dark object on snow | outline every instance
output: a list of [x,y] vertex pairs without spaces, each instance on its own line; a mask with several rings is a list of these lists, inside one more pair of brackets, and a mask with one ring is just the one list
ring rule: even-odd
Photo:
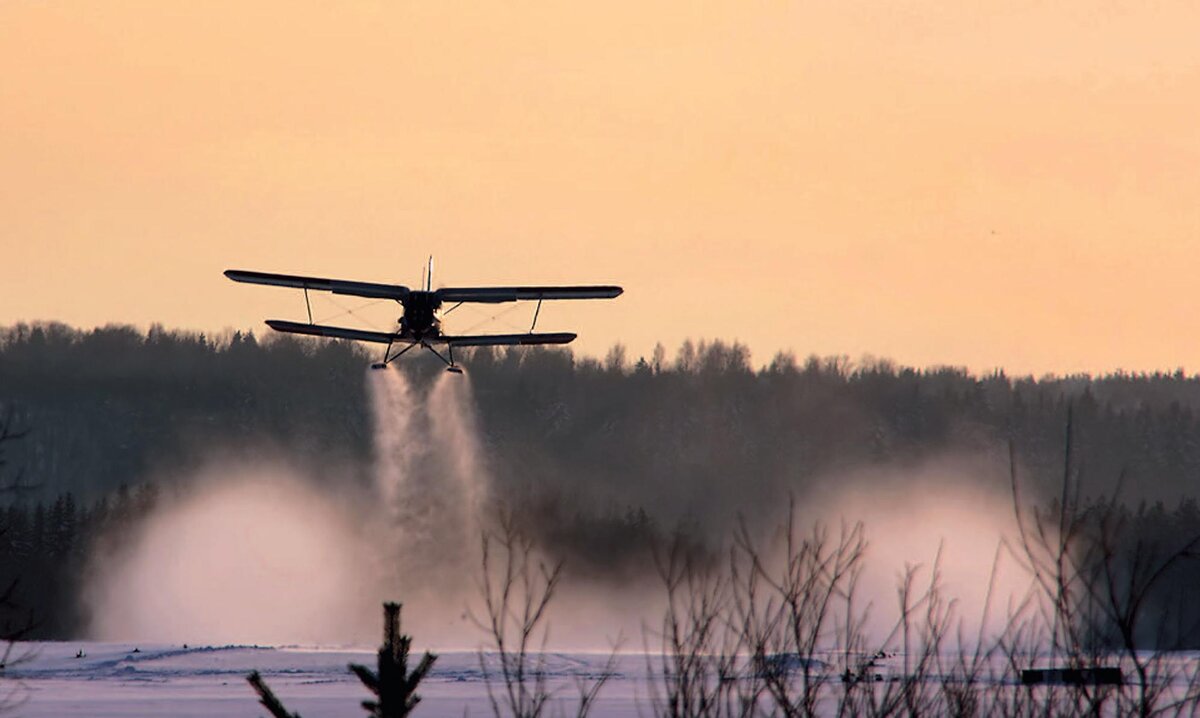
[[884,679],[882,675],[870,672],[869,667],[858,673],[853,673],[848,669],[841,674],[841,680],[843,684],[852,685],[865,682],[882,682]]
[[1021,683],[1026,686],[1043,685],[1089,685],[1096,686],[1105,685],[1120,686],[1125,683],[1120,668],[1116,667],[1096,667],[1094,668],[1070,668],[1026,669],[1021,672]]
[[421,699],[415,692],[418,684],[429,671],[436,659],[434,654],[426,652],[417,667],[410,673],[406,667],[412,638],[400,634],[400,603],[384,603],[385,626],[384,631],[384,642],[378,653],[378,673],[362,665],[350,664],[349,669],[356,674],[368,689],[378,697],[378,701],[363,701],[362,705],[373,718],[403,718],[408,715]]
[[756,675],[760,677],[789,675],[798,671],[819,671],[827,668],[828,664],[818,659],[804,656],[793,652],[783,652],[764,655],[758,658]]

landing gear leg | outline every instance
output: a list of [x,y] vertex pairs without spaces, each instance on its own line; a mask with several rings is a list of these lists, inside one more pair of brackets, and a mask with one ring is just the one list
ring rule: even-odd
[[389,356],[393,342],[390,340],[385,348],[384,356],[382,361],[371,365],[371,368],[377,370],[385,369],[390,360],[389,361]]
[[385,355],[383,361],[371,365],[371,369],[384,369],[393,361],[394,361],[417,345],[416,343],[411,343],[403,349],[398,352],[394,355],[390,355],[393,344],[390,341],[385,351]]
[[453,360],[452,345],[447,344],[449,358],[441,354],[428,343],[422,342],[422,345],[440,359],[447,365],[447,371],[452,373],[461,374],[463,370],[455,364]]

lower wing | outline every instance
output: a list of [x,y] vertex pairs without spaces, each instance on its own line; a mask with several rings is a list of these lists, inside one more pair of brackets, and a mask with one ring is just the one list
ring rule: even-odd
[[459,336],[445,335],[430,339],[431,342],[443,342],[455,347],[484,346],[568,344],[575,339],[577,335],[573,333],[526,333],[524,334],[474,335]]
[[[425,338],[427,343],[443,343],[458,347],[516,345],[535,345],[568,344],[578,336],[573,333],[525,333],[523,334],[471,335],[456,336],[446,335]],[[387,344],[394,343],[416,343],[410,338],[401,338],[398,334],[341,327],[310,324],[283,320],[267,320],[266,325],[277,331],[298,334]]]

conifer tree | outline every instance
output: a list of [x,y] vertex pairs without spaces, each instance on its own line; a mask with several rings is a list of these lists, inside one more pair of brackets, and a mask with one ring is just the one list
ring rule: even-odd
[[373,718],[405,718],[421,700],[416,691],[417,686],[431,668],[437,657],[427,651],[416,668],[409,672],[407,666],[412,637],[400,634],[400,603],[384,603],[384,642],[378,653],[378,671],[372,671],[364,665],[350,664],[350,668],[377,697],[377,701],[364,701],[362,705]]
[[[363,665],[350,663],[349,668],[378,699],[361,702],[372,718],[406,718],[420,701],[415,689],[435,662],[437,656],[427,651],[415,669],[408,671],[408,660],[412,638],[400,633],[400,603],[384,603],[384,641],[378,652],[378,668],[374,671]],[[247,679],[260,698],[260,702],[271,714],[273,718],[300,718],[299,714],[290,713],[261,677],[257,670],[248,675]]]

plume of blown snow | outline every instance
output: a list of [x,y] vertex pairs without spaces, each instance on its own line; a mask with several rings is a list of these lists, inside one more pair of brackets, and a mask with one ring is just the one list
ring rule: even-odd
[[87,601],[92,613],[91,634],[99,640],[146,640],[203,643],[344,643],[365,640],[374,635],[374,592],[369,590],[370,574],[362,568],[364,542],[350,508],[337,505],[294,472],[280,465],[209,466],[186,493],[168,498],[114,551],[98,550],[91,561]]

